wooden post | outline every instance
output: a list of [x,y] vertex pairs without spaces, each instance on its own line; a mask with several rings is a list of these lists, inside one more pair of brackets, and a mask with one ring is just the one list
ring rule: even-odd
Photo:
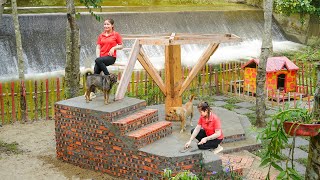
[[182,97],[178,92],[180,91],[181,87],[181,78],[182,74],[181,69],[181,49],[180,45],[168,45],[170,46],[165,46],[165,79],[166,91],[167,93],[165,99],[165,112],[167,113],[170,108],[170,107],[181,106],[182,106]]
[[3,94],[2,87],[2,83],[0,83],[0,98],[1,112],[2,125],[3,125],[5,121],[4,112],[4,107]]
[[14,83],[12,80],[11,85],[11,90],[12,104],[12,121],[15,122],[16,120],[16,115],[15,105],[15,101],[14,97],[15,99],[14,87]]

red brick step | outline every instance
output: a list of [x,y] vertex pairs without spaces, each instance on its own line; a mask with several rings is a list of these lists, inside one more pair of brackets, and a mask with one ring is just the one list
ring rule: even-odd
[[158,121],[158,110],[156,109],[145,109],[141,111],[140,111],[116,121],[112,122],[112,124],[116,126],[120,129],[121,133],[121,135],[123,135],[127,133],[138,129],[148,124],[150,124],[156,121]]
[[164,121],[160,121],[155,123],[154,123],[137,130],[129,133],[128,132],[127,136],[135,141],[134,143],[138,149],[139,148],[140,148],[155,141],[164,137],[172,133],[172,123],[170,122]]

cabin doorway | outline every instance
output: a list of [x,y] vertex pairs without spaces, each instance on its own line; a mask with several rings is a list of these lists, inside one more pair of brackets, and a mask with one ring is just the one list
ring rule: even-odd
[[285,89],[285,81],[286,75],[284,74],[279,74],[277,78],[277,89],[281,91],[284,91]]

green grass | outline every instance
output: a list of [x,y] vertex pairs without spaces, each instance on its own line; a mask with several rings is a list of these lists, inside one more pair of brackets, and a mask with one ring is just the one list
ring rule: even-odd
[[253,126],[254,125],[256,124],[256,113],[247,113],[249,114],[245,114],[249,119],[249,120]]
[[244,101],[242,101],[236,97],[232,97],[228,99],[225,101],[229,104],[234,104],[242,102]]
[[309,152],[309,145],[304,145],[306,146],[300,146],[299,148],[304,151],[307,152]]
[[233,104],[226,104],[222,107],[231,111],[232,111],[238,106],[236,106]]
[[0,142],[0,155],[1,153],[12,154],[19,154],[23,152],[20,148],[19,150],[19,144],[17,142],[9,143],[3,142],[1,139]]
[[300,158],[296,160],[296,161],[305,166],[307,166],[308,160],[307,158]]

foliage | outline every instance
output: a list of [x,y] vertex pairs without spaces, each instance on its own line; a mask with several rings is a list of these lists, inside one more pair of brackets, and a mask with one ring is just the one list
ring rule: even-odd
[[282,14],[289,15],[297,13],[301,15],[301,21],[303,24],[304,20],[304,16],[307,14],[320,16],[320,3],[315,0],[275,0],[275,12]]
[[310,46],[306,46],[302,48],[298,51],[294,51],[284,52],[274,53],[274,56],[285,56],[292,60],[297,60],[305,62],[315,62],[320,60],[320,43],[318,43]]
[[219,180],[241,180],[244,178],[243,177],[233,170],[232,165],[231,167],[230,162],[228,162],[226,167],[223,168],[219,171],[212,171],[209,175],[204,168],[204,165],[202,161],[200,161],[200,172],[199,174],[195,174],[189,171],[184,171],[177,173],[174,177],[171,169],[164,169],[163,178],[163,179],[168,180],[202,180],[207,179],[214,180],[218,179]]
[[[312,117],[312,113],[310,113],[307,109],[301,108],[289,108],[288,103],[283,111],[280,109],[278,113],[273,116],[271,121],[268,122],[266,127],[259,134],[258,138],[265,142],[269,143],[265,152],[263,152],[262,158],[260,166],[269,166],[268,178],[269,176],[271,166],[280,171],[278,178],[283,179],[299,179],[299,176],[297,172],[293,167],[294,167],[293,161],[291,161],[291,167],[289,167],[288,163],[290,159],[287,159],[285,168],[280,167],[277,163],[283,159],[282,155],[281,150],[288,147],[288,136],[285,131],[282,124],[286,121],[296,122],[311,123],[314,121]],[[295,136],[293,139],[293,146],[290,146],[289,156],[293,157],[294,152]]]
[[[92,8],[96,9],[100,9],[101,12],[101,8],[100,4],[102,3],[102,0],[80,0],[80,3],[86,6],[90,14],[95,17],[96,20],[100,22],[102,20],[101,16],[100,16],[96,14],[92,11]],[[77,14],[80,15],[80,13]]]

